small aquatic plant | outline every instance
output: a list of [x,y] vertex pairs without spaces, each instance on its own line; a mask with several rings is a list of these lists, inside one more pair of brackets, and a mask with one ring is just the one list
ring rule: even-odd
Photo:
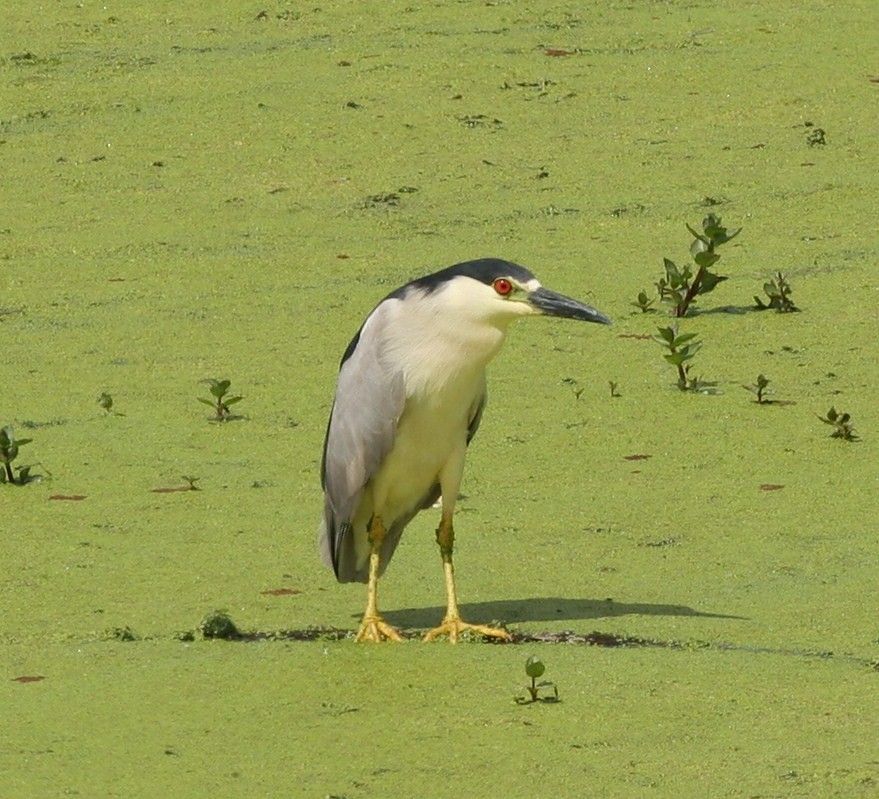
[[831,437],[851,442],[858,440],[851,418],[850,413],[840,413],[836,411],[835,407],[831,407],[825,417],[817,416],[820,420],[834,428],[831,433]]
[[758,375],[755,385],[745,385],[743,387],[757,396],[755,401],[759,404],[768,404],[770,401],[766,398],[766,394],[774,393],[771,390],[767,391],[767,387],[770,381],[762,374]]
[[201,479],[199,477],[195,477],[187,475],[181,475],[182,480],[186,481],[187,485],[187,490],[192,491],[200,491],[199,487],[195,484]]
[[584,387],[580,386],[577,380],[573,378],[564,378],[561,382],[572,387],[572,389],[575,399],[579,400],[584,390]]
[[806,138],[806,142],[811,147],[826,145],[826,131],[819,127],[814,127],[812,123],[808,123],[807,127],[811,128],[807,133]]
[[[551,682],[543,681],[538,683],[537,680],[545,673],[545,665],[537,656],[530,656],[525,663],[525,671],[530,680],[530,684],[524,686],[528,693],[527,697],[520,696],[515,699],[518,704],[530,704],[538,702],[555,703],[560,701],[556,685]],[[540,696],[541,692],[545,692],[552,689],[552,695]]]
[[98,397],[97,402],[107,415],[120,416],[126,415],[114,409],[114,400],[111,394],[107,392],[102,392]]
[[11,463],[18,457],[20,447],[30,443],[33,439],[16,439],[13,427],[8,425],[0,429],[0,464],[2,468],[0,472],[0,482],[16,485],[23,485],[35,479],[30,473],[31,466],[16,466],[14,471]]
[[678,375],[677,386],[680,391],[699,391],[704,385],[700,379],[690,377],[689,372],[692,365],[691,361],[703,344],[696,340],[697,333],[679,333],[677,324],[671,326],[658,328],[659,335],[653,337],[660,344],[668,351],[663,356],[666,361],[676,367]]
[[763,289],[769,299],[768,303],[764,303],[758,296],[754,297],[757,310],[763,310],[774,309],[780,313],[784,313],[795,312],[799,310],[790,297],[791,289],[789,282],[779,270],[771,281],[764,283]]
[[647,295],[646,291],[642,290],[638,294],[635,302],[630,304],[639,309],[643,314],[653,310],[652,306],[655,302],[655,298],[651,298]]
[[110,639],[122,642],[131,642],[141,640],[139,635],[137,635],[129,625],[124,627],[115,627],[108,631],[107,635]]
[[211,639],[215,639],[234,640],[240,638],[241,634],[231,617],[226,611],[220,610],[214,610],[203,619],[198,628],[204,638]]
[[207,379],[205,382],[209,385],[209,389],[213,399],[209,399],[198,397],[199,401],[213,408],[215,414],[214,421],[227,421],[234,418],[229,407],[243,400],[242,396],[226,397],[232,381],[225,379]]
[[[668,258],[663,259],[665,274],[656,284],[659,300],[671,306],[674,317],[684,317],[698,296],[712,292],[726,277],[710,270],[721,257],[716,248],[734,238],[740,232],[741,228],[730,231],[722,225],[721,219],[713,214],[709,214],[702,220],[702,229],[700,233],[688,224],[686,226],[693,238],[689,247],[696,269],[695,273],[690,265],[680,267]],[[643,312],[649,311],[653,301],[642,290],[633,304]]]

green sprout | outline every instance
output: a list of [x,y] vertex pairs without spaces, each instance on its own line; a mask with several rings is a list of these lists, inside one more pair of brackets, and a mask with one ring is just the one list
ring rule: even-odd
[[[545,673],[545,664],[535,656],[531,656],[526,660],[525,667],[526,674],[530,679],[530,684],[525,686],[529,696],[525,697],[521,696],[516,697],[517,704],[532,704],[537,702],[550,703],[556,703],[560,701],[557,686],[551,682],[543,681],[538,683],[537,680]],[[540,696],[541,691],[552,689],[552,695]]]
[[196,484],[200,479],[199,477],[195,477],[187,475],[181,475],[181,479],[188,483],[187,490],[194,491],[200,490]]
[[641,310],[642,313],[646,313],[653,310],[651,306],[655,303],[655,298],[650,298],[645,291],[641,290],[637,296],[636,301],[630,304]]
[[126,626],[124,627],[116,627],[109,630],[107,635],[111,639],[123,642],[131,642],[141,640],[139,636],[134,632],[130,626]]
[[30,443],[33,439],[16,439],[12,425],[0,429],[0,463],[3,467],[0,473],[0,482],[16,485],[23,485],[35,479],[30,473],[31,466],[17,466],[13,472],[12,462],[17,458],[21,446]]
[[214,379],[208,379],[205,381],[209,386],[210,392],[214,399],[198,398],[200,402],[213,408],[215,415],[214,420],[219,422],[228,421],[237,417],[233,416],[230,410],[231,406],[241,401],[243,396],[225,397],[232,382],[227,379],[220,380]]
[[[678,318],[686,316],[689,308],[695,301],[698,296],[711,292],[728,277],[710,271],[712,267],[721,257],[716,248],[734,238],[742,229],[730,231],[721,224],[721,219],[713,214],[709,214],[702,222],[702,232],[698,232],[687,223],[686,227],[693,237],[690,247],[690,252],[696,267],[695,273],[689,265],[680,267],[668,258],[663,259],[666,275],[655,284],[661,301],[671,306],[673,315]],[[642,291],[638,296],[638,301],[633,304],[645,313],[650,306],[646,293]]]
[[125,414],[119,412],[113,409],[114,403],[113,397],[107,392],[102,392],[98,397],[97,402],[105,412],[108,415],[124,416]]
[[614,381],[608,381],[608,384],[611,398],[618,398],[622,396],[619,392],[619,384]]
[[576,400],[579,400],[584,390],[584,387],[580,386],[577,380],[573,378],[565,378],[560,381],[564,384],[571,386]]
[[[814,127],[806,134],[806,142],[810,147],[826,145],[826,133],[821,127]],[[810,122],[808,126],[812,126]]]
[[763,310],[774,309],[780,313],[784,313],[795,312],[799,310],[790,297],[791,291],[790,285],[782,273],[778,271],[775,276],[774,279],[764,284],[763,289],[769,299],[769,303],[765,303],[758,297],[754,297],[757,310]]
[[832,406],[825,417],[818,416],[819,419],[826,424],[830,425],[834,428],[831,437],[851,442],[859,439],[855,432],[854,427],[849,413],[839,413]]
[[678,334],[678,325],[658,328],[659,335],[652,337],[669,351],[662,356],[666,361],[677,368],[678,376],[677,386],[680,391],[700,391],[705,384],[698,378],[689,378],[689,372],[692,365],[690,362],[703,344],[696,340],[697,333]]
[[758,375],[758,376],[755,384],[750,386],[744,385],[744,388],[756,395],[756,402],[759,404],[769,404],[771,401],[767,399],[765,395],[774,393],[771,390],[767,391],[767,387],[770,381],[762,374]]

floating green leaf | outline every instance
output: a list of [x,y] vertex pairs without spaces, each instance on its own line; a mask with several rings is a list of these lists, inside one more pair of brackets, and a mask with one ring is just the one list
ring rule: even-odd
[[525,669],[527,676],[533,679],[541,678],[545,671],[545,665],[540,659],[535,656],[531,656],[526,660]]

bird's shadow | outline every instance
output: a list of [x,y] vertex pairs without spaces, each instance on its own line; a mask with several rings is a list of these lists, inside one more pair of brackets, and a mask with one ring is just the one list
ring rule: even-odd
[[[616,602],[609,599],[576,599],[557,597],[534,597],[486,602],[466,603],[460,606],[461,615],[467,622],[484,624],[495,622],[514,624],[525,622],[580,620],[617,617],[626,615],[679,616],[746,620],[746,617],[701,611],[682,605]],[[405,608],[383,611],[384,618],[390,623],[401,628],[428,628],[436,625],[445,613],[445,607]]]

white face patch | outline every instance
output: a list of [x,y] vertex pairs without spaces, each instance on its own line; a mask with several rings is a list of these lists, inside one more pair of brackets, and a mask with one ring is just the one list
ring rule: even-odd
[[535,278],[523,282],[510,276],[502,276],[495,279],[491,285],[497,294],[501,297],[516,301],[525,301],[531,293],[541,287],[539,281]]

